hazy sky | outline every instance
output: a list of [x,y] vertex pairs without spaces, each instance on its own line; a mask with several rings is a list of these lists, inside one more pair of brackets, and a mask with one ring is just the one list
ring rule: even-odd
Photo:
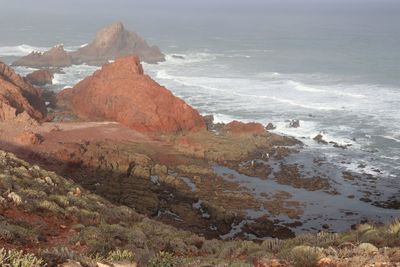
[[211,10],[215,8],[231,10],[240,8],[241,10],[252,9],[255,11],[254,7],[264,7],[282,9],[290,9],[302,7],[306,8],[319,7],[326,7],[330,8],[335,7],[346,9],[351,8],[362,9],[369,5],[379,8],[384,6],[398,4],[399,0],[149,0],[143,1],[121,0],[34,0],[0,0],[1,8],[0,13],[6,14],[10,11],[29,12],[48,12],[48,11],[69,13],[94,12],[101,12],[110,11],[109,8],[113,8],[118,9],[122,7],[135,7],[139,9],[153,9],[158,10],[162,9],[166,10],[181,9],[191,10],[195,11],[200,9]]
[[[127,27],[140,33],[146,38],[157,42],[161,32],[167,34],[172,31],[181,31],[182,36],[193,34],[193,30],[201,31],[203,29],[226,32],[233,31],[244,33],[252,31],[260,26],[270,23],[291,27],[290,23],[296,24],[296,19],[315,21],[319,24],[323,23],[326,17],[339,16],[344,15],[345,19],[334,19],[340,23],[355,19],[358,13],[363,13],[365,17],[373,19],[369,14],[381,14],[378,19],[389,19],[400,15],[400,0],[148,0],[144,1],[124,0],[0,0],[0,44],[7,44],[30,43],[38,45],[45,45],[51,40],[45,33],[57,41],[61,41],[66,38],[60,35],[61,31],[71,37],[65,42],[77,44],[102,27],[114,21],[123,21]],[[16,32],[25,30],[29,26],[29,32]]]

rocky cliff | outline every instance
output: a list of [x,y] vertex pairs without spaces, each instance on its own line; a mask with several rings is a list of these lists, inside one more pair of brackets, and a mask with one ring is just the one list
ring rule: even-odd
[[157,83],[148,76],[143,73],[143,69],[137,56],[131,56],[118,59],[113,63],[104,65],[101,70],[96,72],[79,83],[73,89],[66,89],[58,95],[59,104],[66,106],[80,117],[92,120],[111,120],[119,122],[131,128],[145,132],[171,132],[189,131],[205,129],[205,124],[203,119],[196,110],[193,109],[182,100],[176,97],[168,90]]
[[0,121],[22,120],[25,121],[31,119],[39,121],[43,121],[47,114],[45,104],[41,96],[41,90],[33,87],[33,86],[25,81],[22,77],[15,73],[13,69],[0,61]]

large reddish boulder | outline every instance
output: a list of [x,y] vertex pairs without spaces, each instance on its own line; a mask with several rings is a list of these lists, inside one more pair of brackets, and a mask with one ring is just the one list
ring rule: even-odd
[[258,134],[265,133],[265,129],[263,125],[262,124],[253,122],[247,123],[242,122],[238,121],[232,121],[224,126],[223,129],[226,132],[234,134]]
[[17,136],[15,138],[15,142],[16,142],[21,145],[36,145],[42,143],[42,138],[40,135],[29,130],[25,130],[27,131],[24,131]]
[[41,98],[42,91],[28,83],[11,68],[0,61],[0,121],[9,121],[14,120],[27,121],[31,119],[38,121],[43,121],[46,117],[47,111],[44,100]]
[[75,51],[70,53],[73,59],[74,64],[80,64],[85,63],[93,65],[102,65],[109,62],[109,60],[113,60],[120,57],[131,55],[138,55],[142,61],[149,63],[156,63],[165,60],[165,56],[161,52],[159,48],[155,46],[149,46],[145,40],[136,33],[127,31],[124,27],[122,23],[118,22],[110,25],[104,28],[97,33],[93,42]]
[[43,86],[48,84],[52,84],[53,77],[54,77],[52,72],[50,70],[46,69],[41,69],[43,70],[37,70],[29,74],[25,77],[26,81],[27,81],[33,85],[39,86]]
[[72,65],[72,59],[70,55],[65,51],[63,45],[58,45],[43,53],[34,51],[27,55],[19,59],[12,63],[12,66],[24,66],[36,68],[62,67],[67,67]]
[[175,97],[171,92],[157,83],[148,76],[144,74],[138,56],[131,56],[118,59],[113,63],[106,64],[99,70],[79,83],[73,89],[65,89],[57,95],[59,105],[63,105],[68,107],[80,117],[92,120],[111,120],[116,121],[135,129],[146,132],[169,132],[192,131],[201,129],[205,129],[205,124],[201,115],[195,110],[179,98]]

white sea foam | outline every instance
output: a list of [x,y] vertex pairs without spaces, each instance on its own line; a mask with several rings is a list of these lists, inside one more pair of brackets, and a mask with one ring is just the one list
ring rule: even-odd
[[0,56],[23,56],[28,54],[32,52],[33,51],[38,51],[42,52],[47,50],[50,48],[48,47],[37,47],[24,44],[16,46],[6,46],[0,47]]
[[[156,77],[159,79],[164,79],[171,80],[182,85],[224,93],[227,95],[232,95],[237,96],[241,99],[246,98],[258,101],[263,100],[270,100],[281,103],[312,110],[327,111],[341,109],[337,106],[330,106],[325,103],[319,103],[301,102],[297,97],[293,98],[289,98],[282,96],[272,96],[270,91],[264,92],[257,94],[245,93],[247,92],[251,92],[252,87],[258,86],[258,89],[262,90],[264,88],[282,86],[281,84],[266,83],[256,84],[256,81],[250,79],[242,78],[206,77],[184,76],[178,76],[169,74],[165,69],[157,70]],[[281,88],[277,88],[278,92]],[[293,97],[293,95],[289,95],[289,97]]]
[[220,114],[216,113],[218,114],[213,114],[214,118],[214,123],[228,123],[234,120],[237,120],[237,118],[235,118],[235,117],[224,114]]
[[65,73],[55,73],[53,79],[53,89],[56,91],[63,90],[61,89],[73,87],[76,84],[85,78],[90,75],[100,67],[95,66],[83,65],[72,65],[72,66],[64,68],[63,71]]
[[78,50],[80,48],[84,47],[88,45],[88,43],[84,43],[84,44],[73,46],[68,46],[64,47],[65,51],[70,52]]
[[400,143],[400,139],[397,138],[392,136],[385,135],[381,135],[381,137],[394,141],[398,143]]
[[[27,55],[33,51],[44,52],[52,48],[51,47],[51,46],[47,47],[43,47],[27,45],[28,44],[21,44],[23,45],[11,46],[1,46],[0,49],[0,56],[15,56],[19,57]],[[74,51],[78,49],[83,46],[88,45],[86,44],[82,44],[84,45],[72,46],[67,46],[63,48],[68,52],[73,51]]]
[[327,91],[325,90],[319,89],[311,87],[312,86],[307,86],[299,82],[295,82],[295,81],[290,80],[286,82],[288,83],[288,85],[292,86],[295,90],[299,91],[308,92],[321,92],[325,93]]
[[63,74],[56,73],[53,75],[53,79],[52,81],[53,85],[57,85],[62,83],[62,76]]
[[188,64],[197,63],[215,60],[217,57],[221,55],[222,54],[216,54],[201,52],[197,52],[199,53],[195,53],[179,54],[181,53],[167,54],[166,57],[166,61],[159,64],[164,65],[175,65],[175,64],[179,65],[183,65]]

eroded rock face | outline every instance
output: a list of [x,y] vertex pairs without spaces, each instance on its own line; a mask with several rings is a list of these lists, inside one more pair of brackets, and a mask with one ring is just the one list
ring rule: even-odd
[[25,77],[26,80],[33,85],[39,86],[43,86],[48,84],[52,84],[53,76],[52,72],[46,69],[42,69],[44,70],[38,70],[33,72],[29,74]]
[[92,120],[111,120],[119,122],[131,128],[145,132],[168,132],[172,133],[184,131],[192,131],[205,129],[205,124],[203,119],[196,110],[193,109],[182,100],[176,97],[168,90],[157,83],[148,76],[143,74],[143,69],[137,56],[131,56],[118,59],[113,63],[104,65],[101,70],[96,71],[93,75],[88,77],[79,83],[73,88],[64,90],[57,96],[59,104],[69,108],[80,117]]
[[71,54],[74,64],[80,64],[84,63],[96,65],[101,65],[109,62],[109,60],[113,60],[119,57],[131,55],[138,55],[141,60],[148,63],[155,63],[166,60],[158,47],[154,46],[149,46],[145,40],[136,33],[127,31],[124,27],[122,23],[118,22],[110,25],[104,28],[97,33],[93,42],[86,46],[79,49]]
[[233,121],[223,126],[223,130],[229,133],[236,134],[258,134],[265,133],[265,129],[263,125],[259,123],[252,122],[248,123],[244,123],[239,121]]
[[0,121],[9,121],[13,120],[24,121],[28,121],[32,119],[38,121],[43,121],[46,117],[47,112],[44,101],[41,96],[42,93],[40,89],[34,87],[25,81],[22,77],[15,73],[13,69],[0,61]]
[[63,45],[58,45],[43,53],[34,51],[28,55],[21,58],[12,63],[13,66],[24,66],[36,68],[62,67],[67,67],[72,65],[72,59],[70,55],[65,51]]

